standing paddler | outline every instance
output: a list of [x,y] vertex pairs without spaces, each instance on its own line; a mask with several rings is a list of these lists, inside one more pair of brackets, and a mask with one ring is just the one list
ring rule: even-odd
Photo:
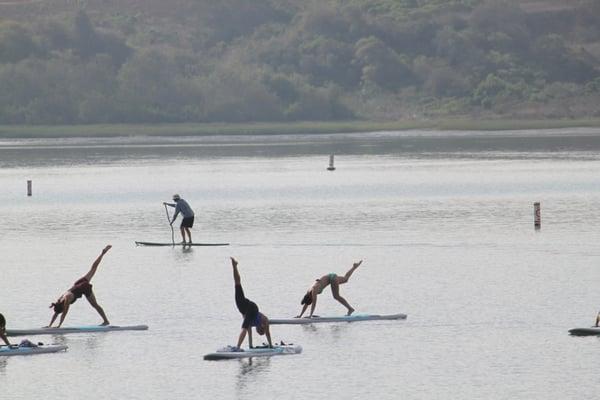
[[180,227],[182,238],[182,244],[186,245],[186,234],[187,232],[188,240],[187,244],[192,244],[192,240],[190,228],[194,227],[193,226],[194,220],[194,213],[192,209],[188,203],[177,194],[173,194],[173,201],[176,203],[169,203],[163,202],[163,205],[169,206],[175,208],[175,212],[171,221],[170,222],[170,226],[174,223],[179,213],[181,213],[183,217]]

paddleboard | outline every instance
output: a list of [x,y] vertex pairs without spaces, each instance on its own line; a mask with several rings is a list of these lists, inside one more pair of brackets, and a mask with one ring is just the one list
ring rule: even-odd
[[61,351],[67,351],[67,345],[39,345],[36,347],[32,347],[20,346],[16,347],[0,346],[0,357],[6,356],[31,355],[49,353],[53,353]]
[[288,344],[290,345],[274,345],[272,349],[266,346],[246,349],[242,351],[236,349],[231,346],[228,346],[218,350],[214,353],[209,353],[204,356],[204,360],[218,360],[233,359],[259,357],[267,357],[298,354],[302,352],[302,347],[299,345]]
[[314,317],[310,318],[306,317],[302,318],[278,319],[269,319],[269,324],[303,324],[324,323],[347,322],[369,321],[376,320],[393,320],[406,319],[408,315],[404,314],[378,315],[371,314],[354,314],[350,316],[328,317]]
[[144,242],[136,241],[136,246],[227,246],[230,244],[228,243],[194,243],[188,244],[178,243],[172,244],[174,243],[164,243],[148,242]]
[[108,326],[78,326],[72,327],[50,328],[17,329],[7,329],[6,332],[7,336],[41,335],[48,334],[86,333],[105,332],[133,330],[148,330],[148,325],[122,326],[118,326],[110,325]]
[[589,336],[600,335],[600,327],[591,327],[587,328],[576,328],[569,330],[569,333],[574,336]]

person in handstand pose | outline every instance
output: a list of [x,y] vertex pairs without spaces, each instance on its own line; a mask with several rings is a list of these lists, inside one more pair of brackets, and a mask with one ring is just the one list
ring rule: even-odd
[[235,287],[235,299],[236,305],[243,318],[242,329],[238,338],[237,349],[241,351],[241,346],[245,338],[246,334],[248,335],[249,347],[252,348],[252,326],[254,326],[259,335],[265,335],[268,341],[269,347],[272,347],[271,334],[270,335],[269,319],[259,311],[258,306],[252,301],[246,298],[242,287],[240,275],[237,267],[238,263],[236,259],[230,256],[233,270],[233,274]]

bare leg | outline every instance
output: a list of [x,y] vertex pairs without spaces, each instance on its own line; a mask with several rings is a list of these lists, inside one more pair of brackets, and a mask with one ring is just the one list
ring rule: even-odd
[[94,261],[90,270],[84,277],[89,283],[93,277],[94,276],[101,261],[103,257],[108,251],[112,247],[111,245],[107,245],[102,251],[101,255]]
[[188,237],[188,243],[192,244],[192,238],[190,228],[188,228],[186,227],[185,229],[187,233]]
[[180,230],[182,238],[183,243],[186,243],[185,233],[185,229],[184,227],[180,227]]
[[94,294],[93,292],[88,296],[86,296],[86,298],[90,304],[99,314],[102,318],[104,323],[100,324],[104,326],[110,324],[109,320],[107,318],[105,313],[103,309],[97,302]]
[[331,284],[331,289],[334,299],[341,303],[343,305],[348,309],[347,315],[351,315],[355,310],[349,304],[339,293],[339,285],[336,281]]
[[342,277],[338,276],[336,280],[338,284],[342,284],[347,282],[350,278],[354,271],[361,265],[362,261],[361,259],[359,262],[354,263],[351,269]]
[[600,323],[600,311],[597,315],[596,319],[595,326],[598,327]]
[[239,272],[237,268],[238,263],[236,259],[230,256],[233,269],[233,273],[234,281],[235,285],[241,285],[241,278]]

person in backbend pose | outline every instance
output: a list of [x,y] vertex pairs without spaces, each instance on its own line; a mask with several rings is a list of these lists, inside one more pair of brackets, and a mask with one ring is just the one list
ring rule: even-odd
[[317,296],[329,285],[331,285],[331,290],[334,298],[348,309],[347,315],[349,316],[355,311],[344,298],[339,293],[339,285],[346,283],[354,272],[362,262],[362,259],[358,262],[354,263],[351,269],[343,276],[339,276],[334,273],[330,273],[319,278],[304,296],[301,302],[303,306],[301,313],[295,317],[300,319],[310,304],[311,308],[309,318],[313,316],[317,301]]
[[108,325],[110,324],[102,307],[97,302],[92,289],[91,280],[95,274],[100,263],[105,254],[111,249],[112,245],[107,245],[92,265],[90,271],[84,276],[75,282],[73,286],[63,294],[53,303],[49,306],[54,309],[54,314],[51,319],[50,323],[47,327],[51,327],[60,313],[62,314],[58,325],[58,327],[61,327],[71,304],[84,295],[90,304],[98,313],[103,318],[102,326]]
[[241,346],[245,338],[246,334],[248,335],[249,347],[252,348],[252,326],[254,326],[259,335],[266,335],[268,341],[269,347],[272,347],[271,334],[270,336],[269,318],[260,312],[256,304],[245,297],[243,289],[242,290],[241,279],[237,267],[238,263],[236,259],[230,256],[233,270],[233,274],[235,287],[235,299],[236,305],[243,318],[242,329],[239,336],[236,349],[241,350]]
[[173,201],[176,203],[169,203],[163,202],[163,204],[175,208],[175,212],[171,221],[170,222],[171,226],[174,223],[180,211],[183,217],[182,221],[180,225],[180,230],[182,237],[182,244],[186,244],[186,232],[188,237],[188,244],[192,244],[192,240],[190,228],[194,227],[193,226],[195,214],[189,204],[177,194],[173,194]]
[[8,339],[6,335],[6,330],[5,332],[6,325],[6,321],[4,316],[0,313],[0,337],[7,346],[11,346],[11,344]]

